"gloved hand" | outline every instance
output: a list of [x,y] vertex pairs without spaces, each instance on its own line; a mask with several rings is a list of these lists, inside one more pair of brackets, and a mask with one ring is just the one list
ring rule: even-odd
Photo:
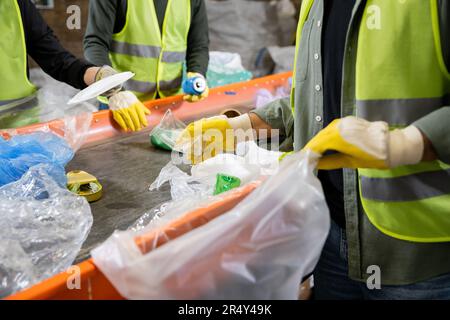
[[[98,70],[95,76],[95,82],[97,82],[101,80],[114,75],[118,73],[116,70],[111,67],[107,65],[105,65]],[[102,94],[102,96],[109,98],[122,90],[122,84],[118,86],[113,88]]]
[[[202,94],[200,95],[194,95],[186,94],[183,98],[185,101],[190,102],[192,103],[201,101],[208,97],[209,95],[209,89],[206,83],[206,88]],[[187,78],[189,79],[197,77],[200,77],[204,79],[207,84],[206,80],[202,74],[198,73],[188,72],[187,74]]]
[[[320,132],[305,146],[304,150],[311,150],[323,156],[319,161],[318,169],[329,170],[344,168],[363,168],[384,169],[393,168],[404,165],[410,165],[419,163],[422,159],[424,148],[424,142],[420,130],[413,126],[402,129],[390,131],[387,123],[383,122],[371,122],[355,117],[346,117],[346,118],[335,120],[326,128]],[[328,151],[336,151],[337,153],[327,155],[323,155]]]
[[124,91],[116,94],[112,96],[109,100],[109,105],[114,117],[115,121],[119,124],[122,129],[129,131],[139,131],[148,125],[146,116],[152,113],[145,107],[132,92],[128,91]]
[[249,115],[245,114],[235,118],[228,118],[225,116],[214,117],[200,120],[190,124],[183,132],[177,142],[174,149],[186,153],[193,164],[197,164],[224,152],[234,152],[236,143],[247,140],[254,140],[255,136]]

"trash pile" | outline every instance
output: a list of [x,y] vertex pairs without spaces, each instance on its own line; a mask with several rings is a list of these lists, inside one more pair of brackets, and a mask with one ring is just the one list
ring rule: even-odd
[[24,289],[65,270],[72,264],[90,230],[93,220],[90,208],[86,200],[71,193],[66,187],[65,165],[72,159],[74,152],[65,140],[51,133],[38,132],[34,134],[14,136],[8,140],[0,138],[0,213],[0,280],[0,297],[4,297]]

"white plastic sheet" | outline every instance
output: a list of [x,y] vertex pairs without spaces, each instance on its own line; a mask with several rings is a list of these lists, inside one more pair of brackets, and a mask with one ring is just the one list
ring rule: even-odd
[[[303,154],[298,153],[286,158],[282,163],[279,173],[271,177],[233,209],[204,225],[168,242],[157,248],[146,253],[142,253],[133,239],[138,233],[131,231],[116,233],[103,244],[92,252],[94,262],[123,296],[130,299],[297,299],[300,282],[304,276],[313,271],[319,257],[329,229],[329,215],[320,183],[313,174],[314,163]],[[139,234],[145,234],[145,227]]]
[[90,207],[86,200],[59,186],[48,174],[48,164],[41,164],[31,168],[20,180],[0,188],[0,297],[4,297],[26,288],[63,271],[70,267],[79,251],[90,230],[93,220]]
[[218,174],[236,177],[241,180],[241,186],[255,180],[263,175],[270,175],[275,174],[278,169],[278,160],[282,153],[268,150],[261,148],[253,141],[246,141],[238,144],[236,150],[236,154],[220,154],[201,163],[191,167],[191,175],[182,170],[170,161],[161,171],[159,175],[150,187],[150,191],[156,190],[162,187],[166,182],[170,182],[172,199],[176,201],[193,197],[198,198],[204,198],[213,194]]

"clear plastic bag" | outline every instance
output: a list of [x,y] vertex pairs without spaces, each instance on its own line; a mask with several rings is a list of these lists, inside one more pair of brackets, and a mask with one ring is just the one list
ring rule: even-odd
[[[82,147],[88,136],[93,117],[93,113],[85,112],[75,115],[68,115],[61,117],[60,121],[47,123],[37,128],[31,126],[28,130],[24,128],[20,128],[20,134],[28,134],[36,132],[52,133],[64,139],[73,150],[77,151]],[[0,129],[0,135],[10,137],[19,135],[19,129]]]
[[207,78],[209,87],[212,88],[229,84],[251,80],[253,76],[251,72],[246,70],[242,65],[242,63],[240,55],[236,53],[222,52],[210,52],[210,59],[209,66],[207,74]]
[[[155,229],[161,231],[166,230],[168,240],[153,250],[142,251],[135,242],[136,232],[117,232],[103,244],[92,252],[94,262],[123,296],[130,299],[297,299],[300,283],[303,277],[314,270],[328,233],[330,223],[328,210],[320,183],[313,173],[316,159],[312,160],[304,154],[298,153],[285,158],[277,175],[271,177],[231,210],[196,228],[175,238],[169,237],[176,223],[172,222],[171,227]],[[145,227],[139,232],[139,237],[145,237],[147,231]],[[188,219],[187,214],[179,218]]]
[[178,138],[186,127],[186,125],[175,117],[170,109],[165,113],[165,114],[158,125],[151,131],[150,136],[152,144],[157,147],[170,151],[174,148]]
[[213,195],[218,174],[235,177],[240,179],[242,185],[253,181],[262,175],[273,175],[277,170],[281,153],[267,150],[259,147],[254,141],[246,141],[238,144],[236,150],[236,154],[220,154],[190,168],[191,175],[177,167],[173,162],[169,162],[161,171],[158,177],[151,185],[150,191],[156,190],[169,181],[171,188],[171,195],[173,200],[180,200],[194,196],[198,196],[203,197]]
[[48,164],[48,173],[58,182],[60,186],[65,186],[66,182],[64,167],[74,157],[74,152],[68,144],[61,138],[51,133],[37,132],[30,134],[13,136],[10,140],[4,140],[0,135],[0,186],[19,180],[31,167],[40,164]]
[[211,188],[206,184],[199,180],[194,178],[183,171],[170,161],[161,171],[158,177],[152,184],[150,187],[150,191],[157,190],[161,187],[167,182],[169,182],[171,187],[171,195],[173,201],[182,200],[194,196],[206,196],[213,193]]
[[89,232],[93,220],[90,207],[86,200],[71,193],[65,188],[61,188],[48,174],[49,164],[42,164],[33,167],[18,181],[0,188],[0,296],[4,297],[31,286],[41,281],[66,270],[73,262]]

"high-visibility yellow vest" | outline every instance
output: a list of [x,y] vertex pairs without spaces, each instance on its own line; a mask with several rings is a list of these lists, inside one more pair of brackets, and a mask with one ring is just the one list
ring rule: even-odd
[[24,30],[22,22],[21,13],[16,0],[2,0],[0,3],[0,52],[1,70],[0,101],[0,112],[5,111],[6,105],[12,105],[16,102],[31,95],[36,92],[36,88],[29,80],[27,76],[27,54]]
[[[371,121],[387,121],[393,129],[410,125],[416,120],[440,108],[449,104],[450,88],[450,74],[445,64],[442,52],[437,0],[368,0],[359,26],[359,32],[356,61],[355,85],[356,115]],[[371,223],[382,232],[392,237],[413,242],[450,242],[450,166],[439,161],[401,167],[390,170],[358,170],[361,200],[364,211]],[[298,47],[301,40],[301,32],[314,0],[306,0],[302,3],[297,40]],[[295,101],[291,103],[295,109]]]
[[168,0],[162,33],[159,26],[153,0],[134,0],[128,2],[128,6],[125,26],[121,32],[113,35],[110,56],[114,68],[119,71],[132,71],[137,75],[126,84],[126,89],[133,91],[140,99],[154,99],[158,93],[161,98],[181,93],[183,70],[183,65],[186,59],[187,41],[191,20],[191,0]]

